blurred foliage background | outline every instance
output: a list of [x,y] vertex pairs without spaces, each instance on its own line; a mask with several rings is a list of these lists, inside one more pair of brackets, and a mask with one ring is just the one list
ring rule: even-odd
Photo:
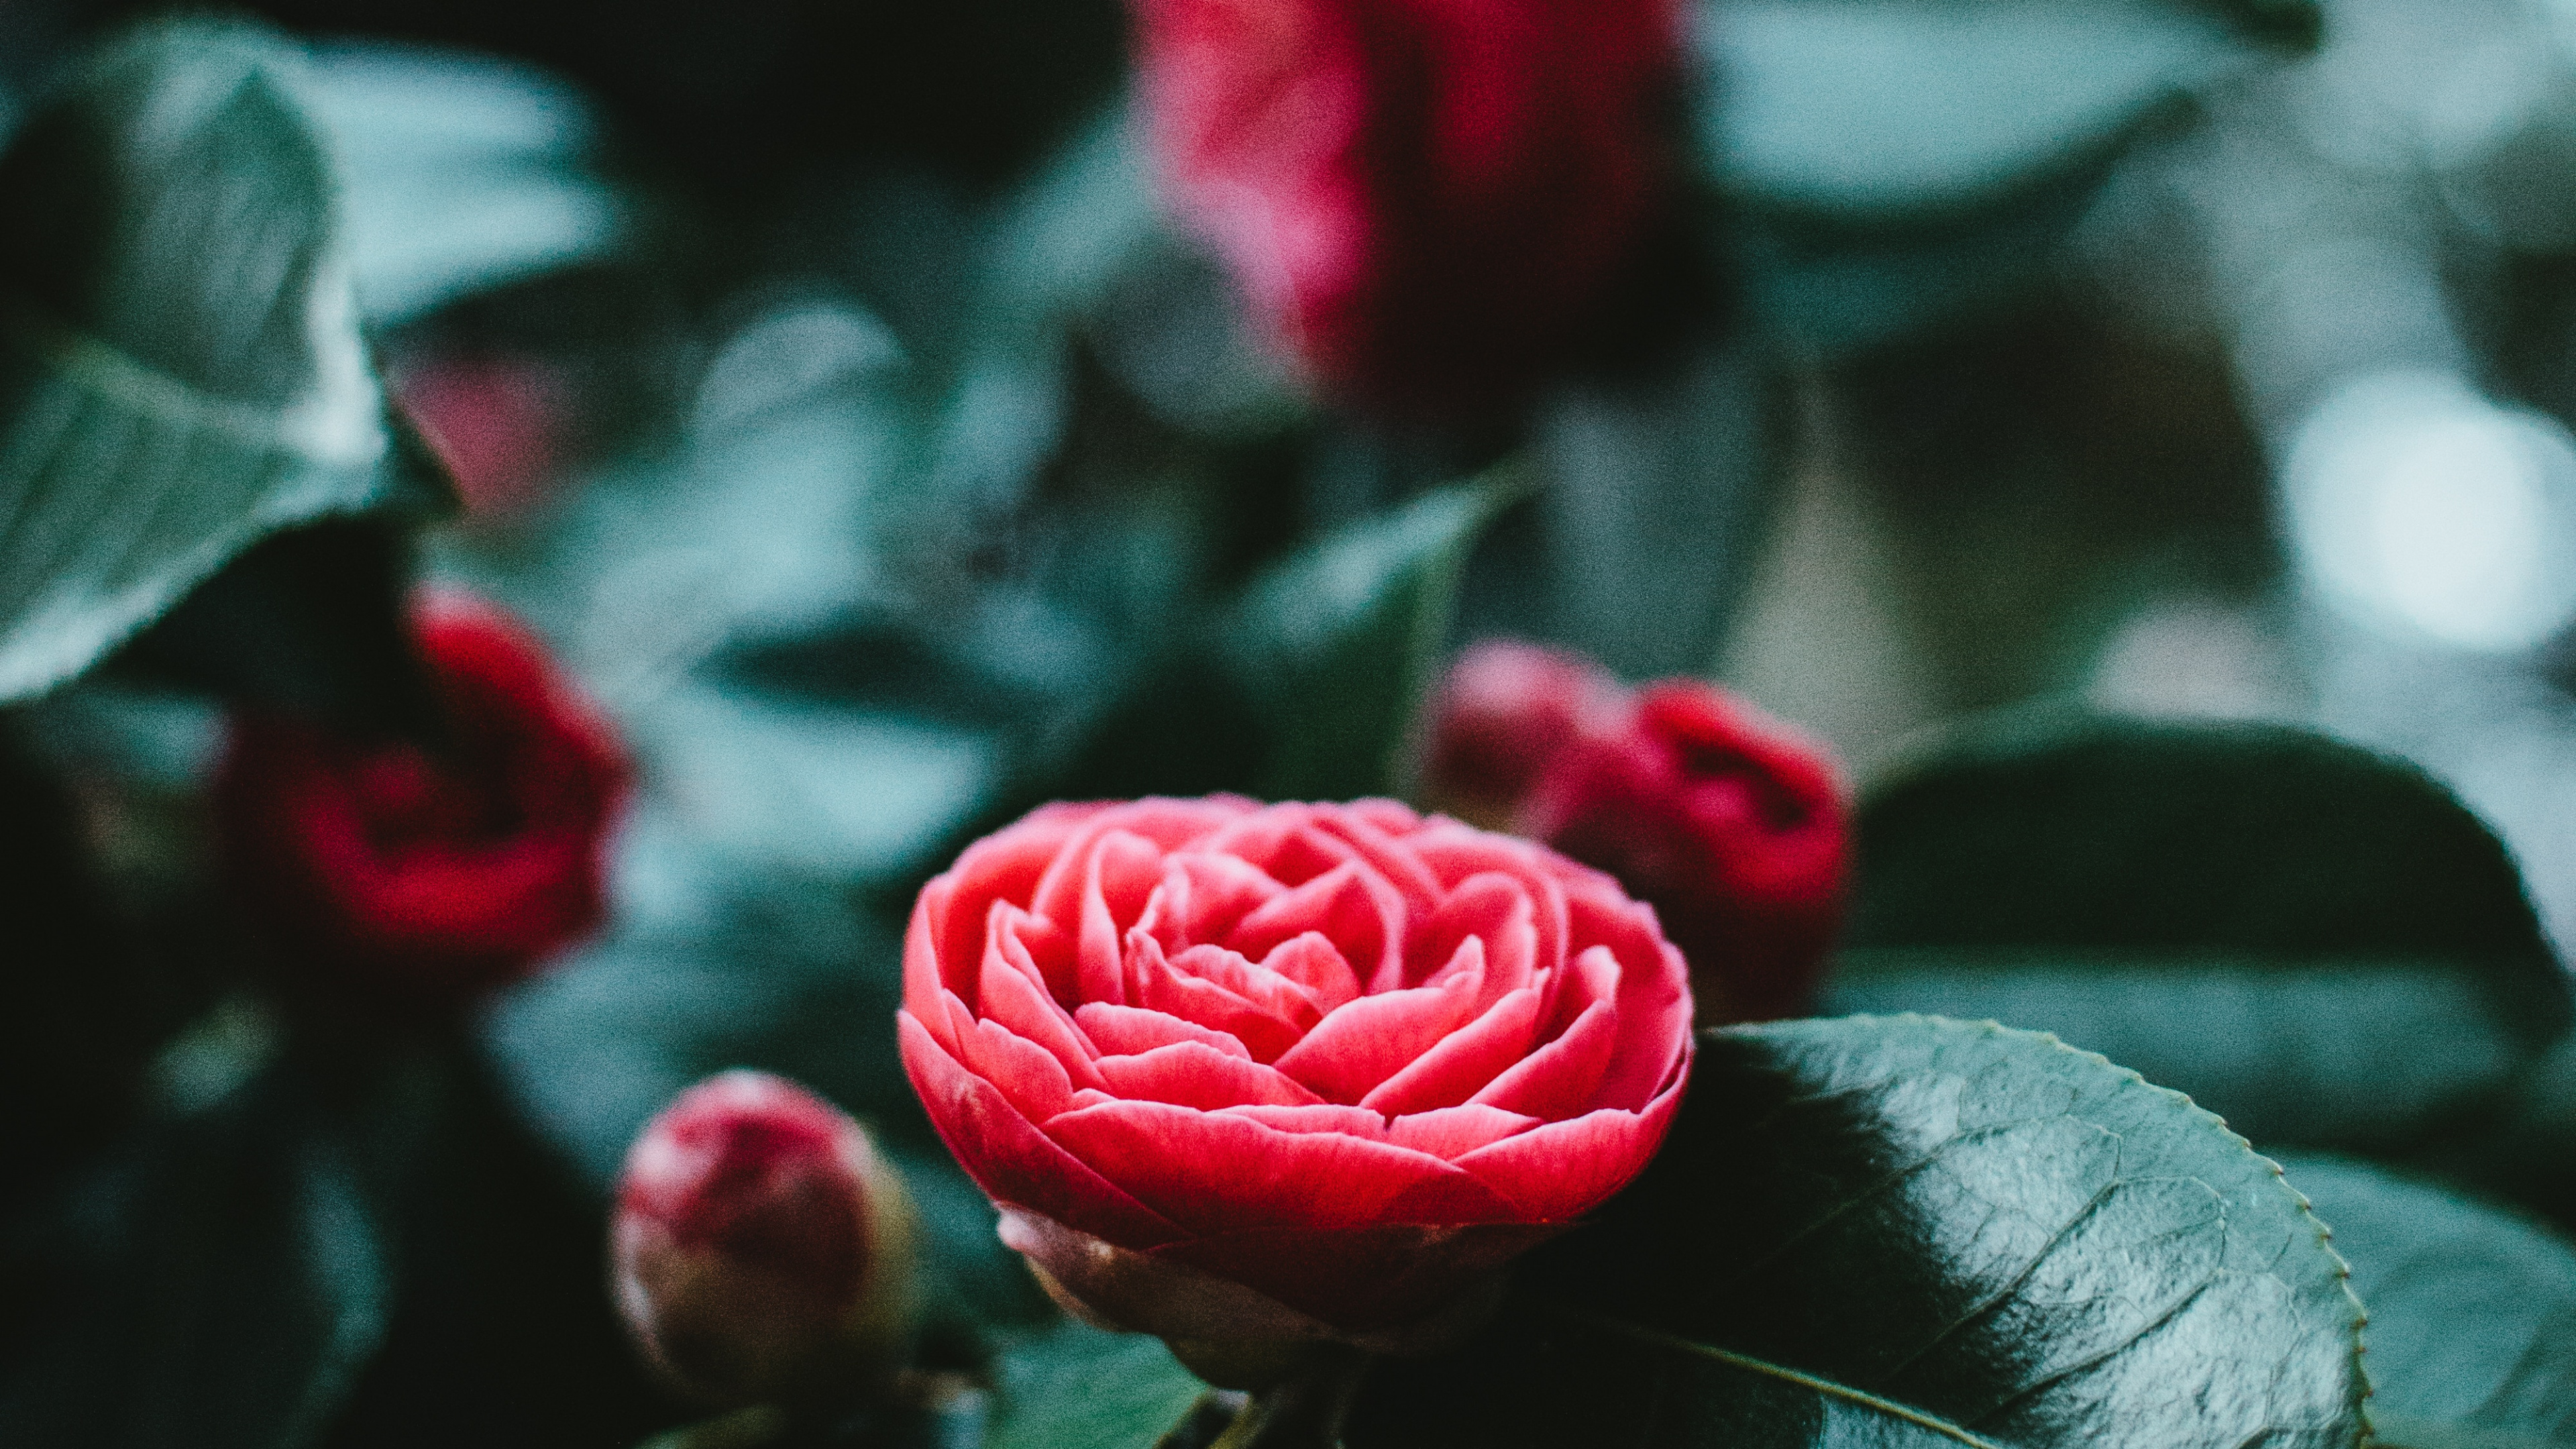
[[[1706,0],[1691,9],[1690,190],[1617,320],[1619,344],[1493,415],[1395,423],[1320,402],[1262,345],[1211,258],[1159,211],[1130,110],[1124,12],[1111,0],[606,5],[587,0],[272,0],[251,10],[310,46],[301,89],[338,159],[361,318],[392,390],[453,472],[463,512],[423,537],[424,569],[502,600],[536,625],[616,717],[643,763],[643,793],[616,850],[613,928],[475,1023],[495,1082],[436,1088],[535,1127],[446,1192],[567,1168],[562,1223],[526,1228],[525,1263],[577,1264],[589,1207],[644,1117],[707,1071],[754,1064],[806,1080],[882,1129],[943,1238],[941,1304],[988,1322],[1042,1311],[911,1102],[892,1044],[899,931],[913,889],[965,839],[1043,799],[1242,786],[1281,796],[1361,794],[1399,783],[1382,748],[1442,652],[1389,646],[1509,633],[1571,645],[1630,677],[1707,673],[1833,742],[1862,775],[1944,725],[1996,706],[2074,700],[2137,716],[2305,723],[2419,762],[2497,827],[2562,947],[2576,911],[2576,7],[2533,0]],[[386,567],[309,529],[281,532],[99,671],[27,708],[23,727],[73,791],[31,779],[25,811],[82,840],[146,939],[132,975],[82,981],[126,1004],[131,1039],[66,1047],[27,1069],[143,1062],[144,1096],[172,1112],[220,1101],[270,1059],[279,1025],[229,981],[188,846],[221,715],[167,681],[205,663],[189,621],[298,590],[364,594]],[[484,1288],[467,1273],[368,1328],[322,1313],[309,1331],[372,1334],[342,1442],[609,1442],[637,1427],[496,1417],[526,1344],[492,1347],[480,1399],[404,1365]],[[0,116],[22,118],[81,44],[142,12],[107,0],[17,0],[0,11]],[[400,713],[399,682],[310,667],[329,639],[218,667],[359,715]],[[63,1358],[22,1345],[1,1404],[33,1424]],[[279,1308],[373,1301],[342,1281]],[[278,1147],[264,1140],[199,1149],[217,1167]],[[431,1265],[470,1255],[432,1240],[405,1249]],[[22,189],[13,233],[47,225]]]

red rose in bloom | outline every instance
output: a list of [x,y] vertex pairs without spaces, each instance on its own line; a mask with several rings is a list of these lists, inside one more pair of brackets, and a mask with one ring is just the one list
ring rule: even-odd
[[614,1284],[621,1310],[649,1360],[684,1393],[718,1403],[749,1403],[826,1385],[836,1376],[882,1368],[910,1325],[913,1218],[898,1176],[878,1158],[859,1124],[790,1082],[759,1072],[733,1070],[686,1091],[646,1127],[625,1159],[612,1238]]
[[217,805],[230,873],[296,968],[356,978],[406,994],[454,1000],[525,976],[545,957],[593,929],[603,915],[603,858],[607,834],[627,788],[628,769],[611,729],[516,623],[489,605],[459,596],[431,595],[414,609],[413,641],[441,696],[451,737],[438,757],[410,743],[345,739],[304,720],[265,712],[238,717],[216,784]]
[[1675,679],[1645,687],[1617,729],[1581,736],[1553,758],[1518,813],[1516,828],[1610,874],[1655,908],[1664,929],[1689,960],[1704,1022],[1753,1020],[1798,1014],[1810,1001],[1840,915],[1849,832],[1846,794],[1825,750],[1711,685]]
[[1679,70],[1679,7],[1659,0],[1135,0],[1143,102],[1172,203],[1217,249],[1252,303],[1315,377],[1329,386],[1401,405],[1466,401],[1514,386],[1573,334],[1606,292],[1653,216],[1665,168],[1662,110]]
[[943,1138],[1005,1212],[1004,1236],[1082,1307],[1124,1326],[1193,1339],[1349,1338],[1383,1345],[1454,1309],[1515,1253],[1566,1227],[1631,1179],[1657,1146],[1678,1100],[1689,1052],[1689,991],[1680,957],[1614,882],[1534,845],[1384,802],[1270,805],[1223,798],[1048,806],[971,847],[920,895],[909,929],[900,1031],[907,1069]]
[[1553,757],[1580,735],[1615,728],[1627,705],[1625,693],[1605,670],[1578,655],[1526,643],[1495,639],[1474,644],[1455,663],[1432,698],[1423,793],[1436,807],[1477,824],[1504,828]]

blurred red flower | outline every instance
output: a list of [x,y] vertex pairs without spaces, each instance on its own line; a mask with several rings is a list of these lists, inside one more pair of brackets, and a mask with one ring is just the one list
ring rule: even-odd
[[1609,673],[1587,659],[1559,650],[1510,640],[1490,639],[1471,646],[1454,664],[1433,695],[1423,775],[1423,793],[1434,807],[1485,828],[1507,829],[1519,805],[1557,754],[1581,735],[1615,727],[1629,706],[1626,693]]
[[1628,890],[1653,905],[1666,933],[1689,960],[1703,1025],[1801,1014],[1811,1002],[1841,915],[1850,831],[1846,792],[1826,749],[1710,684],[1672,679],[1643,688],[1614,728],[1583,734],[1553,756],[1517,812],[1516,829],[1617,877]]
[[905,1335],[913,1302],[913,1218],[899,1176],[879,1158],[859,1124],[795,1084],[764,1073],[739,1069],[712,1077],[681,1094],[639,1134],[623,1166],[612,1238],[614,1284],[621,1311],[648,1360],[684,1393],[716,1403],[751,1403],[829,1384],[837,1376],[884,1368],[887,1352]]
[[1664,118],[1680,66],[1678,5],[1665,0],[1135,0],[1143,104],[1171,204],[1209,242],[1278,339],[1328,389],[1399,409],[1447,408],[1486,400],[1527,383],[1600,306],[1658,209],[1668,169]]
[[460,595],[430,594],[415,603],[413,639],[444,706],[450,736],[438,754],[406,741],[345,739],[315,723],[275,712],[245,712],[236,718],[215,789],[228,872],[291,968],[426,998],[456,1000],[524,977],[552,953],[592,930],[602,917],[605,843],[628,787],[629,766],[610,726],[521,626],[493,606]]
[[1451,1316],[1502,1262],[1588,1213],[1644,1167],[1677,1105],[1690,1052],[1690,1006],[1681,958],[1612,881],[1542,848],[1384,802],[1273,805],[1220,797],[1050,806],[975,844],[920,894],[908,934],[901,1039],[910,1077],[950,1149],[1005,1210],[1004,1233],[1076,1307],[1121,1325],[1184,1339],[1290,1340],[1396,1334]]

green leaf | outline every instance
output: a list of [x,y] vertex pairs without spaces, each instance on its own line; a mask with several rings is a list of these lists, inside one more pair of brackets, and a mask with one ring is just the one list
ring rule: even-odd
[[2576,1443],[2576,1247],[2542,1228],[2424,1184],[2338,1158],[2284,1158],[2289,1183],[2307,1195],[2352,1271],[2351,1285],[2369,1315],[2364,1334],[2365,1361],[2374,1390],[2368,1413],[2380,1438],[2408,1449],[2433,1449],[2442,1444],[2543,1445]]
[[390,442],[380,389],[369,370],[335,228],[333,175],[288,79],[290,53],[259,30],[209,21],[148,26],[108,49],[26,124],[0,170],[0,310],[0,699],[23,698],[75,674],[262,535],[287,525],[417,497],[414,462]]
[[1219,636],[1230,670],[1273,728],[1275,742],[1257,791],[1272,799],[1343,799],[1392,791],[1404,737],[1447,631],[1465,552],[1485,525],[1524,489],[1520,473],[1510,465],[1481,479],[1436,490],[1383,515],[1340,528],[1255,577],[1234,607]]
[[66,1276],[64,1301],[33,1304],[49,1331],[0,1376],[0,1419],[27,1442],[63,1446],[188,1446],[192,1449],[287,1449],[318,1442],[386,1334],[394,1292],[391,1256],[365,1169],[365,1148],[317,1105],[299,1074],[276,1070],[203,1115],[166,1126],[128,1172],[102,1182],[112,1239],[60,1243],[44,1254],[49,1268]]
[[1648,1172],[1588,1225],[1524,1263],[1507,1315],[1474,1344],[1439,1360],[1381,1365],[1362,1396],[1350,1449],[1397,1445],[1810,1446],[2136,1446],[2140,1449],[2355,1446],[2360,1436],[2359,1311],[2322,1229],[2272,1167],[2206,1112],[2104,1060],[2035,1034],[1915,1016],[1778,1023],[1705,1033],[1684,1110]]
[[2106,153],[2160,105],[2245,68],[2264,52],[2209,8],[2137,0],[2077,6],[2054,0],[1992,0],[1972,5],[1923,0],[1772,0],[1704,9],[1700,46],[1717,91],[1703,113],[1702,144],[1722,188],[1757,206],[1849,223],[1884,224],[1958,215],[1997,204]]
[[986,1449],[1147,1449],[1190,1409],[1207,1387],[1178,1363],[1158,1338],[1109,1332],[1068,1322],[1004,1350],[996,1362],[998,1414],[985,1439]]
[[2152,724],[2047,712],[2014,714],[1973,726],[1866,790],[1860,814],[1856,901],[1833,1007],[1847,1011],[1922,1010],[2049,1031],[2186,1092],[2259,1142],[2395,1150],[2491,1109],[2571,1021],[2569,992],[2502,844],[2452,796],[2413,767],[2304,731],[2268,725]]

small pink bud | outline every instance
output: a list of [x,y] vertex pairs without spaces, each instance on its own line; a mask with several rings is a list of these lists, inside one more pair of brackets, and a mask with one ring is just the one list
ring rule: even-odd
[[1580,656],[1527,643],[1496,639],[1472,645],[1455,663],[1432,698],[1423,783],[1424,797],[1434,808],[1486,828],[1504,828],[1520,802],[1558,752],[1581,735],[1614,726],[1625,702],[1619,685],[1605,670]]
[[628,1153],[620,1186],[612,1244],[614,1285],[619,1305],[645,1356],[674,1387],[709,1404],[746,1404],[847,1387],[871,1375],[891,1374],[909,1333],[914,1306],[912,1211],[898,1175],[878,1157],[861,1126],[788,1080],[739,1069],[713,1077],[683,1093],[647,1126]]

